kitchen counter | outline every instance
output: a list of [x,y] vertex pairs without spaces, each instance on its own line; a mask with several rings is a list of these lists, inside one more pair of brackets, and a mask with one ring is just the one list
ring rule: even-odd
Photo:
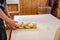
[[[42,14],[40,15],[29,15],[15,16],[14,19],[15,21],[22,22],[33,22],[37,23],[37,29],[21,29],[13,30],[12,33],[11,40],[57,40],[58,39],[60,34],[59,35],[60,31],[59,32],[60,28],[60,20],[56,18],[50,14]],[[10,30],[7,30],[7,35],[9,35]],[[57,35],[58,35],[58,36],[57,37]]]

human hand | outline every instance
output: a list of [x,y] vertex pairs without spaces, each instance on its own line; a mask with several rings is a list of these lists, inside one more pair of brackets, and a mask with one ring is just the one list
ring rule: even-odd
[[15,30],[16,28],[15,20],[14,22],[11,18],[8,22],[11,28],[11,29]]

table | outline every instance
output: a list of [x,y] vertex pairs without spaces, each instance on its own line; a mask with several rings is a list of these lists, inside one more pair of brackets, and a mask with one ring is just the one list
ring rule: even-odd
[[[58,37],[57,35],[60,35],[58,34],[60,31],[57,31],[59,28],[60,27],[60,20],[50,14],[41,14],[41,15],[21,15],[21,16],[19,15],[19,16],[17,15],[17,16],[14,16],[14,20],[19,22],[36,22],[37,23],[37,29],[17,29],[17,30],[13,30],[13,32],[12,32],[12,37],[11,37],[11,40],[57,40],[57,37]],[[8,31],[7,31],[7,34],[8,34]],[[56,33],[57,32],[57,33]],[[57,37],[56,37],[57,36]]]

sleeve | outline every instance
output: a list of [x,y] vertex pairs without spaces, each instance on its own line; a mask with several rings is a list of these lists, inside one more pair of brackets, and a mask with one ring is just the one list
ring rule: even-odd
[[0,9],[1,7],[1,1],[0,3]]
[[0,6],[1,8],[1,4],[0,2]]
[[4,5],[8,4],[7,3],[6,0],[4,1]]
[[2,5],[3,9],[7,3],[6,4],[6,0],[5,0]]

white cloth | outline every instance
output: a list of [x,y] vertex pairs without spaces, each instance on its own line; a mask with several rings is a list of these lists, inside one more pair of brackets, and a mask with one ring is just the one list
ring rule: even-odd
[[22,22],[22,21],[25,22],[29,21],[32,22],[36,22],[37,24],[37,29],[31,29],[33,30],[29,29],[25,30],[26,29],[18,29],[12,32],[12,35],[11,40],[54,40],[55,35],[56,31],[60,25],[60,20],[59,20],[50,14],[44,14],[40,15],[32,15],[28,16],[30,15],[22,16],[15,16],[14,19],[15,21]]

